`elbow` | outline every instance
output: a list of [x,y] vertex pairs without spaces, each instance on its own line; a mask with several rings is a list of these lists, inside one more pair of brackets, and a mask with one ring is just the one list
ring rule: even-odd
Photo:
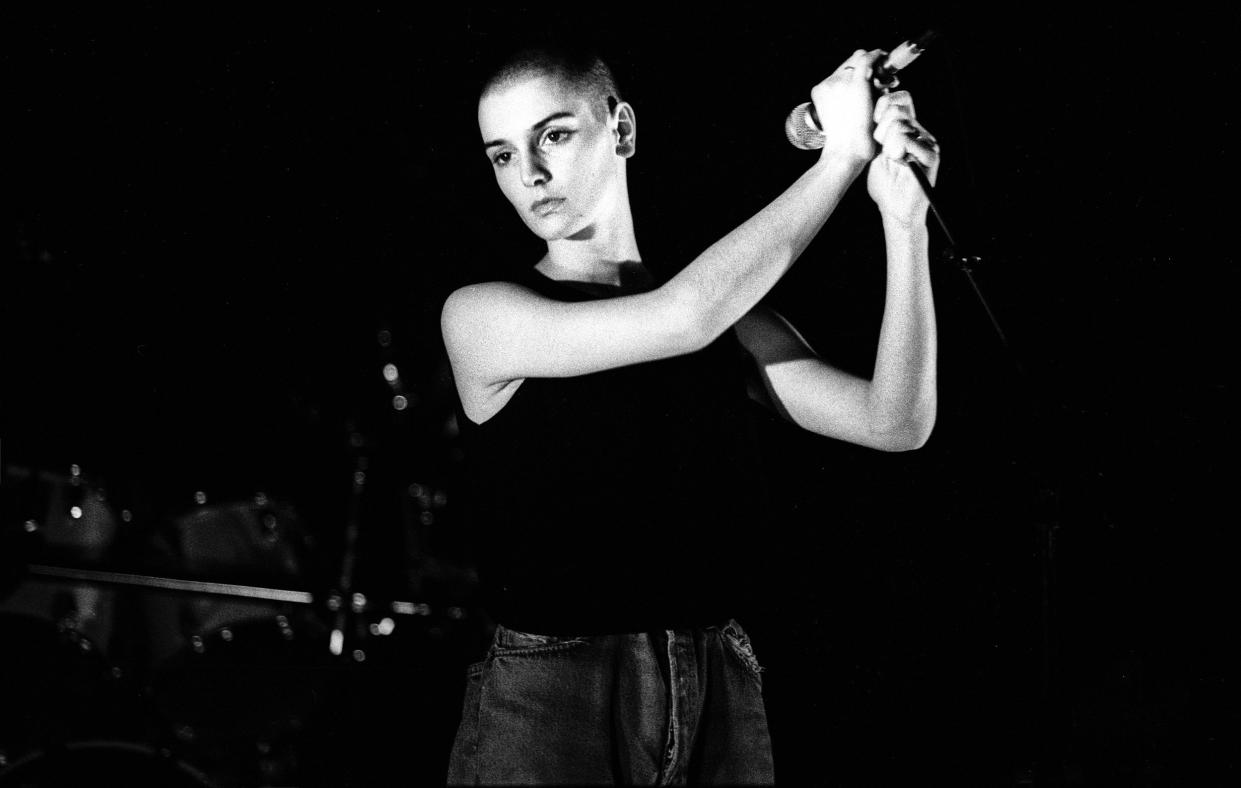
[[671,282],[664,287],[665,302],[664,307],[665,323],[674,349],[680,353],[694,352],[705,347],[719,335],[719,331],[713,332],[707,315],[708,311],[703,307],[702,300],[692,287],[678,286]]
[[931,432],[931,427],[918,424],[874,434],[874,441],[872,445],[879,450],[890,453],[896,453],[913,451],[922,448],[928,442]]
[[936,414],[934,402],[920,411],[899,422],[886,425],[871,431],[875,441],[872,445],[879,450],[892,453],[913,451],[923,448],[929,440],[935,424]]
[[918,424],[887,437],[886,443],[881,447],[884,451],[893,453],[914,451],[923,448],[929,439],[932,431],[931,427]]

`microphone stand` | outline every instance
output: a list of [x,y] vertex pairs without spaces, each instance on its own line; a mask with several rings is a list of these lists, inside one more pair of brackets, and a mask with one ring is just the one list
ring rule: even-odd
[[[906,159],[906,163],[915,177],[928,201],[930,211],[944,235],[947,245],[941,254],[943,260],[957,266],[962,271],[979,301],[1006,352],[1024,377],[1024,370],[1012,352],[1005,334],[988,302],[973,276],[973,267],[983,261],[979,256],[962,254],[934,198],[934,191],[925,170],[920,163],[911,159]],[[888,94],[899,83],[895,72],[889,71],[875,77],[874,81],[884,95]]]
[[[1038,742],[1033,766],[1029,774],[1022,776],[1022,784],[1048,785],[1055,756],[1051,749],[1054,689],[1058,672],[1054,644],[1054,617],[1053,600],[1055,580],[1055,543],[1058,524],[1055,514],[1056,498],[1055,492],[1042,484],[1037,484],[1039,499],[1035,519],[1039,580],[1039,615],[1038,634],[1040,649],[1039,659],[1040,711],[1036,735]],[[973,276],[973,268],[983,261],[978,255],[962,253],[935,200],[934,191],[924,168],[919,162],[906,158],[905,162],[918,182],[928,201],[930,211],[943,234],[946,244],[940,255],[944,262],[952,263],[964,274],[988,319],[1008,359],[1012,364],[1023,384],[1037,388],[1012,348],[993,310]],[[883,71],[874,76],[874,85],[885,95],[899,84],[895,71]],[[1042,441],[1037,441],[1037,473],[1041,474],[1047,455]],[[1048,419],[1036,400],[1035,407],[1037,421],[1042,422]]]

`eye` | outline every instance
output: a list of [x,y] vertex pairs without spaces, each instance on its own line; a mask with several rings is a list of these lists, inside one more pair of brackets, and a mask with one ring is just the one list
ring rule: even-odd
[[504,166],[510,162],[512,154],[510,151],[501,151],[492,157],[493,164],[496,166]]
[[568,130],[554,129],[546,132],[543,137],[543,142],[555,145],[560,144],[568,140],[573,133]]

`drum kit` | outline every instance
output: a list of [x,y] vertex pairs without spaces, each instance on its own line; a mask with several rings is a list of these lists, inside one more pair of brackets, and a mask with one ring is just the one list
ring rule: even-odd
[[[193,490],[178,509],[157,511],[109,496],[106,482],[75,465],[49,470],[5,464],[0,547],[0,786],[96,784],[106,774],[123,774],[125,785],[195,786],[344,784],[369,746],[382,747],[383,708],[398,702],[412,708],[420,722],[404,730],[447,754],[456,702],[454,686],[464,656],[486,637],[485,617],[473,607],[473,574],[465,563],[422,554],[404,558],[438,573],[430,582],[396,584],[427,595],[420,599],[403,598],[359,585],[359,537],[363,530],[365,474],[355,470],[343,543],[327,557],[293,502],[263,491],[211,501],[205,490]],[[432,484],[408,485],[412,513],[420,525],[444,514],[446,494]],[[318,578],[312,566],[331,566],[330,578]]]

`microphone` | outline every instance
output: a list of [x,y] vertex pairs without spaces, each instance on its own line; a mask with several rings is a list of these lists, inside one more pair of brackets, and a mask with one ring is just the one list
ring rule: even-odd
[[[906,41],[896,47],[873,69],[872,80],[875,87],[887,92],[899,84],[896,73],[910,64],[924,51],[927,45],[938,34],[931,29],[914,41]],[[803,150],[820,150],[825,145],[825,137],[822,132],[822,125],[812,102],[805,102],[792,110],[786,119],[785,126],[786,137],[793,146]]]

